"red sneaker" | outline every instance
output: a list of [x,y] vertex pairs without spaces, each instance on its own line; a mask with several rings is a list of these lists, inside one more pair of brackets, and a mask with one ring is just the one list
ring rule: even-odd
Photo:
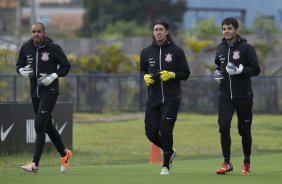
[[241,174],[246,175],[251,174],[250,168],[250,164],[245,164],[242,166],[242,170]]
[[229,164],[225,162],[221,165],[220,169],[216,170],[216,173],[219,174],[223,174],[223,175],[227,172],[233,171],[233,167],[232,163],[229,163]]
[[66,149],[66,155],[65,156],[60,158],[61,168],[61,172],[64,173],[68,167],[69,165],[68,160],[69,162],[69,160],[72,156],[72,152],[68,149]]

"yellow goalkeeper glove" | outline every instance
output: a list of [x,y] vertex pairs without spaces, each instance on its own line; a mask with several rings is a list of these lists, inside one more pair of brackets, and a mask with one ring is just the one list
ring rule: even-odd
[[160,76],[162,81],[166,81],[170,79],[174,79],[175,77],[175,73],[174,72],[170,72],[165,70],[163,70],[160,72]]
[[143,76],[145,82],[147,86],[151,86],[149,85],[154,84],[155,80],[153,78],[152,80],[152,75],[150,74],[145,74],[144,77]]

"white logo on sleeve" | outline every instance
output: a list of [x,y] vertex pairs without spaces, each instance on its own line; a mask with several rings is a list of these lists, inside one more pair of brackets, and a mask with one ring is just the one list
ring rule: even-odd
[[3,131],[3,125],[2,123],[1,130],[1,141],[3,142],[6,138],[13,127],[14,125],[14,123],[11,125],[10,126],[7,130]]

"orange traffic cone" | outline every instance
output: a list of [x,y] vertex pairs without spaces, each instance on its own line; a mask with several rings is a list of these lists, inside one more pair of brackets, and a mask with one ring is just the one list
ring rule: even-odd
[[163,159],[162,158],[161,152],[159,147],[152,143],[151,146],[150,156],[149,163],[151,164],[158,163],[162,163]]

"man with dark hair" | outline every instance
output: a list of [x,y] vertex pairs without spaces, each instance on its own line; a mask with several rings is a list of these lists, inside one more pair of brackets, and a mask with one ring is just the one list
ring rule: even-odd
[[36,173],[38,172],[39,163],[45,143],[46,132],[48,135],[60,154],[61,172],[65,172],[68,166],[68,161],[72,156],[72,152],[64,146],[60,136],[53,124],[52,112],[57,100],[59,93],[59,83],[58,78],[66,76],[71,68],[71,64],[69,62],[60,46],[54,43],[52,39],[46,36],[44,24],[37,22],[31,25],[31,32],[32,36],[31,39],[24,43],[20,50],[18,59],[16,64],[18,73],[30,80],[30,91],[34,110],[36,115],[35,120],[35,129],[36,135],[35,148],[33,157],[33,161],[22,166],[21,167],[24,171]]
[[252,120],[253,92],[251,82],[251,77],[259,75],[260,71],[261,71],[254,47],[247,43],[247,40],[238,35],[237,32],[239,26],[238,21],[234,18],[230,17],[222,20],[222,30],[224,38],[218,46],[215,58],[216,70],[214,73],[214,78],[219,84],[219,99],[218,120],[220,136],[220,139],[224,161],[220,168],[215,172],[218,174],[224,174],[227,172],[233,171],[233,166],[230,160],[231,150],[230,152],[231,143],[230,128],[233,115],[235,111],[237,112],[238,122],[238,132],[241,137],[244,157],[241,175],[242,174],[250,174],[250,161],[252,141],[251,130]]
[[153,43],[141,51],[140,58],[140,74],[148,88],[148,100],[146,104],[145,121],[145,134],[149,140],[163,150],[163,165],[160,175],[167,175],[172,166],[172,162],[176,155],[176,152],[173,148],[173,130],[177,117],[180,99],[181,98],[180,89],[180,80],[187,80],[189,76],[190,72],[185,55],[182,49],[175,45],[168,31],[169,27],[169,24],[163,21],[158,21],[153,24]]

